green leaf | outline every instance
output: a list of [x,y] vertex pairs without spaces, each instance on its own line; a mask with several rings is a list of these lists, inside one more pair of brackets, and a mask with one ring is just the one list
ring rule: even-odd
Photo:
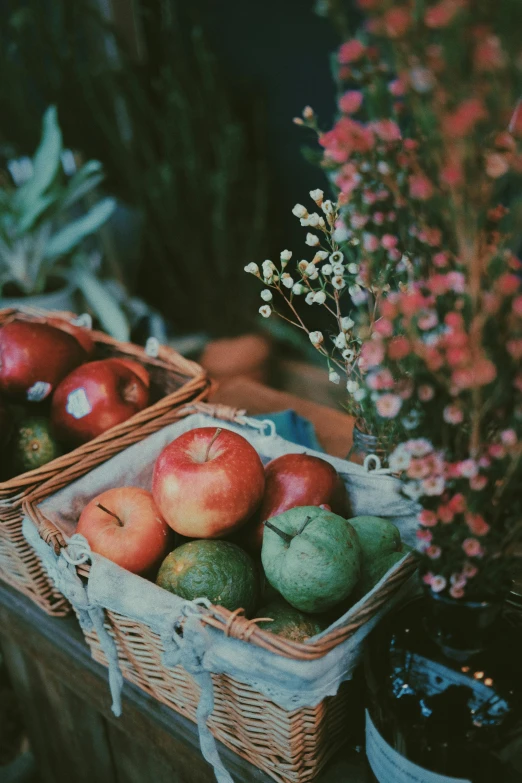
[[57,174],[60,164],[60,158],[63,147],[62,136],[57,117],[57,111],[55,106],[50,106],[45,113],[42,126],[42,137],[38,148],[33,158],[33,176],[17,190],[14,197],[15,207],[21,212],[34,209],[34,203],[47,189],[51,185]]
[[113,212],[116,206],[116,201],[111,198],[106,198],[99,202],[94,206],[83,216],[71,222],[53,236],[50,240],[45,251],[45,257],[49,259],[55,257],[65,255],[75,248],[85,237],[96,232],[107,220]]
[[19,236],[25,233],[31,229],[39,218],[56,199],[56,194],[43,195],[39,197],[33,202],[32,207],[23,213],[16,227],[16,232]]
[[99,161],[91,160],[84,165],[80,170],[76,172],[70,180],[63,195],[60,206],[64,209],[68,208],[83,197],[103,181],[104,177],[103,166]]
[[130,328],[126,317],[116,300],[109,292],[103,283],[96,278],[90,271],[82,267],[76,267],[72,272],[71,277],[76,282],[86,301],[98,318],[104,330],[116,339],[123,341],[128,341],[130,336]]

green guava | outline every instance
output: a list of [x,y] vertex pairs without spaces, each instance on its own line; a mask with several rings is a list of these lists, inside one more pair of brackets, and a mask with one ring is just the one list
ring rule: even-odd
[[361,569],[361,549],[355,529],[343,518],[333,513],[314,506],[306,506],[291,509],[265,522],[261,557],[266,576],[271,585],[295,608],[305,612],[314,613],[324,612],[348,597],[359,580]]
[[256,617],[262,617],[271,618],[271,621],[257,622],[258,627],[292,641],[302,642],[326,629],[329,625],[319,617],[314,617],[295,608],[282,598],[278,597],[260,608],[256,613]]
[[362,572],[359,587],[362,594],[367,593],[398,560],[405,556],[401,550],[402,544],[399,531],[395,525],[387,520],[382,518],[371,516],[360,516],[349,520],[356,531],[362,549]]

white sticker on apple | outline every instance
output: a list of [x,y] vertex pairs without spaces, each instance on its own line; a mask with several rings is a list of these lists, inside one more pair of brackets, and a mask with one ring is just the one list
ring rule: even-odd
[[28,401],[33,402],[39,402],[43,400],[48,396],[52,389],[52,385],[50,383],[42,381],[36,381],[27,391],[26,396]]
[[67,412],[76,419],[83,418],[93,410],[84,388],[79,388],[69,393],[67,398],[66,409]]

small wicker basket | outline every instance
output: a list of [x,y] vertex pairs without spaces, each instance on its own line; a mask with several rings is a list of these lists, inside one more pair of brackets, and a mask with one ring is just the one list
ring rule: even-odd
[[[104,333],[92,331],[95,342],[95,359],[117,356],[131,358],[146,366],[151,378],[151,403],[147,408],[92,440],[43,466],[0,483],[0,578],[30,598],[50,615],[65,615],[70,612],[70,605],[50,581],[37,556],[23,537],[21,526],[23,502],[30,493],[44,484],[55,491],[67,481],[80,476],[118,452],[175,420],[178,408],[189,401],[206,399],[210,388],[208,377],[201,367],[168,348],[160,347],[158,358],[150,358],[142,348],[132,344],[119,342]],[[12,321],[18,320],[45,323],[48,318],[70,321],[78,317],[71,313],[43,311],[28,309],[5,309],[0,311],[0,327]],[[68,470],[68,477],[62,484],[61,474]]]
[[[253,688],[224,674],[213,674],[215,707],[208,726],[217,739],[280,783],[305,783],[313,778],[347,739],[351,711],[362,706],[351,704],[349,683],[342,684],[336,695],[324,698],[317,706],[285,710]],[[163,663],[164,648],[161,638],[150,626],[105,607],[105,625],[117,648],[120,667],[124,677],[166,705],[195,721],[200,689],[193,678],[182,666],[168,667]],[[409,555],[388,578],[384,584],[364,601],[348,623],[334,629],[318,640],[305,644],[288,640],[259,628],[256,623],[242,616],[242,609],[233,612],[218,606],[201,609],[201,620],[227,636],[261,647],[274,654],[297,661],[314,661],[322,657],[355,634],[367,621],[371,620],[400,589],[416,569],[415,557]],[[24,512],[38,530],[40,537],[58,553],[66,543],[63,534],[38,506],[51,494],[48,486],[39,488],[24,504]],[[197,411],[220,419],[242,423],[242,413],[223,406],[198,403],[178,412],[178,417]],[[106,666],[107,660],[96,631],[86,631],[85,635],[94,659]],[[83,579],[89,580],[90,566],[81,564],[76,570]],[[75,476],[69,471],[67,482],[71,482]]]

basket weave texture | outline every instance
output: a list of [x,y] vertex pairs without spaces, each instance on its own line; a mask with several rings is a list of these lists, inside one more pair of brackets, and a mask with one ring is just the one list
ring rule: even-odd
[[[343,683],[335,696],[327,696],[317,706],[286,710],[253,688],[224,674],[213,674],[215,708],[208,725],[216,738],[280,783],[304,783],[315,777],[335,752],[347,739],[351,713],[356,705],[350,704],[350,685]],[[168,667],[163,663],[164,646],[161,638],[146,624],[105,608],[105,625],[117,648],[120,667],[124,678],[165,704],[194,721],[199,697],[199,688],[193,678],[182,666]],[[385,582],[364,601],[349,623],[335,628],[318,640],[306,644],[291,641],[259,628],[255,622],[243,617],[240,610],[232,612],[219,606],[201,607],[201,620],[226,635],[296,661],[309,661],[320,658],[351,637],[395,595],[416,569],[415,557],[411,556],[404,560]],[[66,543],[53,522],[45,516],[38,506],[49,494],[46,488],[41,488],[23,504],[25,512],[35,525],[43,540],[54,545],[56,552]],[[198,403],[178,412],[179,417],[196,411],[241,424],[242,413],[222,406]],[[93,658],[106,666],[107,661],[98,636],[94,630],[84,630]],[[89,565],[79,565],[76,572],[84,579],[89,579]]]
[[[206,374],[199,365],[186,359],[170,348],[160,347],[157,358],[149,357],[143,348],[129,343],[122,343],[101,332],[91,331],[95,344],[94,359],[120,356],[133,359],[147,367],[151,382],[151,403],[147,408],[92,440],[43,466],[0,483],[0,578],[30,598],[49,614],[61,616],[70,613],[70,605],[52,584],[35,553],[24,538],[21,525],[23,515],[22,508],[25,500],[36,490],[45,487],[49,493],[59,490],[67,482],[79,477],[120,451],[175,420],[179,407],[191,401],[206,399],[210,389],[210,383]],[[12,321],[27,321],[44,323],[50,318],[71,321],[78,317],[71,313],[9,308],[0,311],[0,327]],[[65,471],[67,479],[60,478]]]
[[[214,710],[208,723],[213,735],[226,746],[280,783],[304,783],[313,779],[348,738],[350,722],[354,707],[350,700],[350,683],[343,683],[337,694],[326,698],[316,706],[287,711],[250,687],[224,674],[213,674]],[[113,612],[106,612],[106,627],[116,643],[121,670],[124,678],[161,702],[195,723],[200,688],[182,666],[167,669],[162,662],[163,645],[160,638],[145,625]],[[107,662],[96,632],[85,633],[93,659],[106,666]]]

